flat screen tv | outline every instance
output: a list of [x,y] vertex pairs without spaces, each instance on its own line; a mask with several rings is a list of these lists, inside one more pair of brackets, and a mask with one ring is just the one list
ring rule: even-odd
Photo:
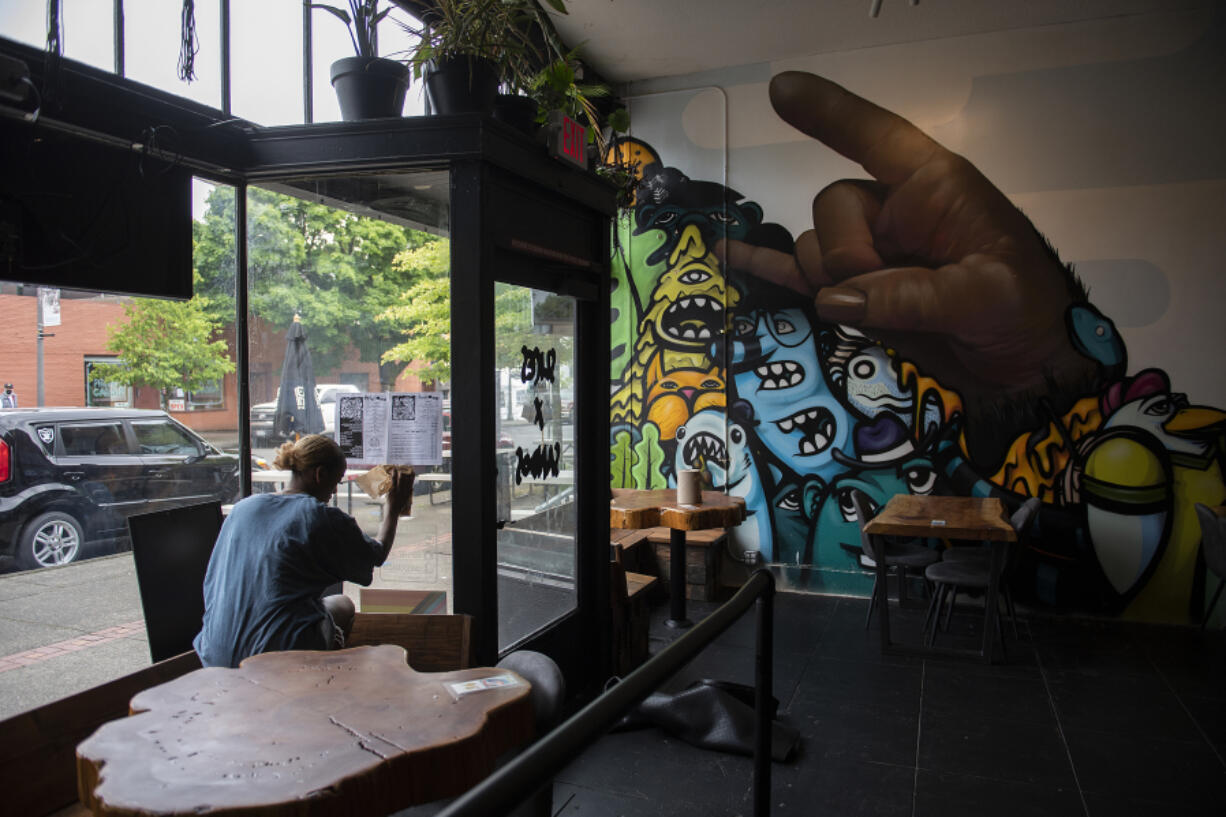
[[37,125],[0,121],[0,279],[43,286],[186,299],[192,291],[191,173],[186,168],[140,153]]

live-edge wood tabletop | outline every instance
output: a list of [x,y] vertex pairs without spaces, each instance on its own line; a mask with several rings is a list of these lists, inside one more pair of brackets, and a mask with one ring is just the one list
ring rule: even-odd
[[[891,498],[884,507],[864,528],[870,535],[938,537],[950,539],[1001,541],[1016,541],[1016,534],[999,499],[898,494]],[[934,519],[944,524],[932,525]]]
[[[498,756],[530,739],[533,726],[528,683],[504,669],[478,668],[442,673],[419,673],[407,666],[405,649],[391,644],[326,652],[301,651],[268,653],[246,659],[238,669],[205,668],[137,694],[131,701],[132,716],[107,723],[77,747],[78,785],[81,801],[97,815],[290,815],[301,816],[384,815],[415,804],[458,794],[489,774]],[[498,675],[511,675],[511,685],[457,696],[450,684]]]
[[677,502],[677,492],[671,489],[651,490],[636,490],[622,489],[615,491],[610,504],[610,527],[618,529],[643,529],[661,526],[675,530],[692,531],[736,525],[745,520],[747,514],[745,500],[716,491],[703,491],[701,505],[684,505]]

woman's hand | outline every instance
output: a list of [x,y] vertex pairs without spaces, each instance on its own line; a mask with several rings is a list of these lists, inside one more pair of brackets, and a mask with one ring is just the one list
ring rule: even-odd
[[410,470],[406,472],[397,468],[392,470],[391,475],[392,484],[385,498],[387,515],[397,517],[409,515],[411,511],[415,473]]

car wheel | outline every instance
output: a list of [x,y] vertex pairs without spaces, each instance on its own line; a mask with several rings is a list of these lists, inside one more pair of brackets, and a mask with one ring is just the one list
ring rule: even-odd
[[66,564],[76,559],[84,539],[83,527],[73,516],[62,512],[49,512],[39,516],[29,523],[24,530],[17,556],[17,565],[23,569],[31,569]]

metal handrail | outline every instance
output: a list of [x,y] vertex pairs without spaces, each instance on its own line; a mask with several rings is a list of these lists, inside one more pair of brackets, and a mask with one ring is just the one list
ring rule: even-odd
[[437,817],[474,817],[507,813],[540,787],[604,733],[631,707],[645,698],[736,621],[756,600],[755,695],[755,736],[753,790],[754,817],[767,817],[770,808],[771,714],[773,659],[773,604],[776,583],[770,571],[759,568],[730,600],[723,604],[676,641],[472,789],[457,799]]

